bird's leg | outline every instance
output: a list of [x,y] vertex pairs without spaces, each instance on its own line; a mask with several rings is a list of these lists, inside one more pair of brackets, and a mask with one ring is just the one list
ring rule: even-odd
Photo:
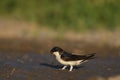
[[63,70],[68,66],[63,66],[62,70]]
[[70,70],[68,71],[72,71],[73,67],[74,66],[70,65]]

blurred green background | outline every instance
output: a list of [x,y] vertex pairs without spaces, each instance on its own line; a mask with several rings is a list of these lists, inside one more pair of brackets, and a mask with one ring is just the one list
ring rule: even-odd
[[2,18],[6,18],[10,19],[11,18],[17,20],[22,20],[28,22],[36,23],[37,24],[42,25],[45,27],[55,29],[61,29],[68,30],[68,28],[72,30],[79,31],[91,30],[102,29],[114,30],[119,28],[120,26],[120,0],[0,0],[0,16],[2,20]]

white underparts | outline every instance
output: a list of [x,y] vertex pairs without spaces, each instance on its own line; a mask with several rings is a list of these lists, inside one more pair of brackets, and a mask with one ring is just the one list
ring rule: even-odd
[[72,71],[73,70],[73,66],[78,65],[80,65],[82,61],[83,60],[71,61],[65,61],[61,59],[61,54],[60,56],[59,52],[55,52],[53,53],[56,57],[56,58],[58,61],[59,62],[65,66],[61,69],[64,70],[67,66],[71,66],[70,67],[69,71]]

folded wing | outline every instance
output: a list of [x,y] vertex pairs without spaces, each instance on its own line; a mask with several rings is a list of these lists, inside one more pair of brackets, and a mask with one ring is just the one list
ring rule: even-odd
[[95,54],[95,53],[84,55],[77,55],[65,52],[61,55],[61,58],[66,61],[71,61],[84,60],[93,59],[93,58]]

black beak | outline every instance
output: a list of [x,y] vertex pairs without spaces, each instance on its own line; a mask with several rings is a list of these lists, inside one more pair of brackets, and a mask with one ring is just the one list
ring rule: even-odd
[[52,55],[54,51],[53,47],[50,51],[50,52]]
[[51,49],[50,53],[53,54],[53,51]]

